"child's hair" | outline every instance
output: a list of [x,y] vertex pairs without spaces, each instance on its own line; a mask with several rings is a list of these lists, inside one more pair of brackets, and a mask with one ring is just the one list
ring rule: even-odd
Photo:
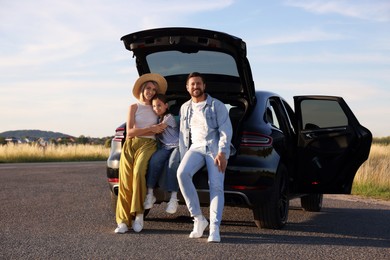
[[[164,103],[164,104],[168,103],[168,101],[167,97],[163,94],[157,93],[152,99],[152,101],[158,99]],[[162,116],[164,116],[169,113],[169,105],[167,109],[165,112]]]
[[152,99],[153,100],[158,99],[162,101],[163,103],[167,103],[168,101],[167,97],[163,94],[159,93],[157,93],[157,95],[156,93]]

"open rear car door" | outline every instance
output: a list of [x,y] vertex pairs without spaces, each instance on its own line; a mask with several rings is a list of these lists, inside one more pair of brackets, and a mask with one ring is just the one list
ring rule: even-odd
[[372,140],[372,136],[371,132],[360,124],[342,97],[318,96],[295,96],[294,101],[297,123],[297,153],[296,153],[298,165],[295,172],[295,187],[296,191],[306,193],[319,193],[350,194],[354,177],[358,169],[361,165],[368,157]]

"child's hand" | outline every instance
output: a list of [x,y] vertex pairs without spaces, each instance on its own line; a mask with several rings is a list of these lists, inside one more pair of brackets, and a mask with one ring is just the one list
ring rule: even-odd
[[168,125],[164,123],[160,123],[158,124],[157,124],[153,126],[152,127],[152,132],[156,134],[162,133],[165,129],[167,126]]

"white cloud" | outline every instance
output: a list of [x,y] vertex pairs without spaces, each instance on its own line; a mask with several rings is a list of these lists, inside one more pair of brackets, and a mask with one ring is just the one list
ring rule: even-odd
[[191,13],[223,9],[233,4],[233,0],[205,1],[172,1],[168,3],[164,1],[140,1],[132,2],[118,1],[104,2],[91,0],[81,1],[60,1],[39,0],[35,1],[12,1],[3,6],[0,10],[0,32],[3,42],[0,46],[9,51],[0,53],[0,69],[8,69],[14,66],[38,66],[79,56],[90,51],[94,47],[108,43],[114,42],[119,45],[119,38],[128,32],[155,27],[160,27],[168,23],[175,23],[181,18]]
[[386,92],[372,85],[355,80],[341,80],[343,79],[327,80],[319,79],[316,81],[311,80],[310,82],[300,81],[301,82],[293,81],[280,83],[274,82],[273,84],[275,88],[282,92],[288,91],[291,95],[318,95],[316,94],[325,95],[331,95],[340,96],[346,98],[351,101],[356,102],[361,102],[361,101],[374,99],[376,97],[381,96],[382,99],[390,99],[390,91]]
[[[359,108],[368,106],[366,100],[382,108],[386,106],[371,101],[385,97],[390,99],[388,93],[381,93],[379,86],[388,86],[390,74],[387,70],[389,62],[389,37],[386,33],[386,24],[373,23],[367,19],[375,21],[388,21],[389,10],[387,1],[316,1],[284,1],[290,8],[280,8],[280,1],[264,1],[253,3],[230,0],[202,1],[180,0],[167,1],[79,0],[60,1],[44,0],[20,0],[16,1],[2,1],[0,11],[0,111],[1,123],[0,132],[13,129],[44,129],[63,132],[74,135],[104,136],[112,133],[125,117],[127,105],[135,101],[131,94],[131,87],[137,75],[131,53],[124,49],[119,37],[131,32],[156,27],[174,26],[205,27],[214,25],[216,30],[229,32],[237,30],[239,36],[244,34],[255,79],[265,80],[267,89],[283,94],[298,93],[310,94],[314,88],[322,93],[345,95],[368,118],[375,117]],[[340,19],[334,23],[325,14],[340,14],[346,18],[355,17],[365,19],[355,23],[355,19]],[[294,23],[287,24],[279,17],[295,17]],[[301,15],[303,10],[316,15]],[[257,8],[261,12],[250,15]],[[266,14],[270,10],[278,16]],[[349,49],[350,43],[357,48]],[[269,74],[264,75],[263,67]],[[374,105],[370,112],[375,112]],[[252,39],[260,36],[260,40]]]
[[390,2],[387,0],[288,0],[284,3],[290,6],[298,7],[310,12],[321,14],[336,13],[345,16],[368,20],[371,20],[381,22],[385,22],[390,21]]
[[355,64],[359,63],[374,64],[386,64],[390,63],[390,57],[384,56],[380,53],[339,53],[325,52],[321,52],[317,54],[310,54],[304,53],[297,55],[298,54],[275,55],[261,54],[250,60],[261,62],[274,63],[326,63],[345,64],[350,63]]
[[282,44],[296,43],[303,42],[329,41],[337,40],[345,38],[345,37],[337,33],[329,33],[316,29],[311,29],[304,31],[300,31],[293,33],[285,33],[281,35],[275,36],[269,36],[266,38],[251,42],[250,46],[256,46]]

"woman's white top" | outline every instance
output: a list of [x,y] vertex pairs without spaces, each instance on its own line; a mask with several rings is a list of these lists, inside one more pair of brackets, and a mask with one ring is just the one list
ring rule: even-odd
[[[139,103],[137,103],[137,110],[135,114],[135,128],[144,128],[149,127],[156,124],[158,121],[158,117],[155,113],[152,108],[152,105],[146,105]],[[155,139],[155,135],[150,135],[152,136],[140,136],[138,137],[143,137]]]

